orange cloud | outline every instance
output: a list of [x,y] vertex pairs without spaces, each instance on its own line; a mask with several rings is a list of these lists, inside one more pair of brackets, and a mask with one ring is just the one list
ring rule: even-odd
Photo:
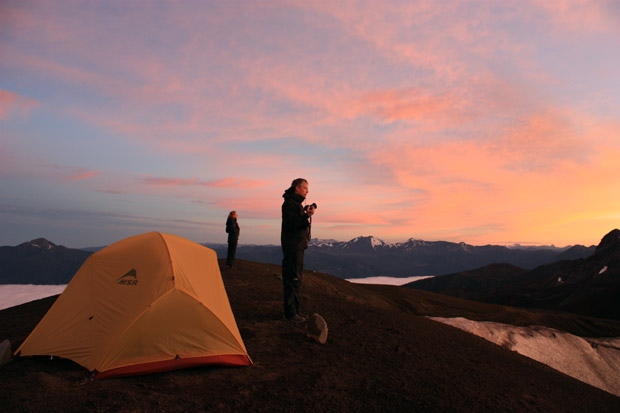
[[353,211],[343,212],[341,211],[336,213],[330,213],[317,215],[317,221],[322,225],[328,225],[331,223],[337,223],[343,225],[348,224],[352,224],[366,226],[386,226],[390,225],[390,221],[386,220],[383,216],[386,212],[362,211]]
[[411,119],[428,121],[431,119],[448,119],[455,124],[464,119],[464,113],[459,113],[459,109],[463,106],[462,100],[456,95],[438,95],[425,91],[410,89],[389,90],[369,92],[364,94],[359,101],[360,111],[372,114],[381,118],[388,122]]
[[[620,171],[612,160],[618,153],[618,143],[612,140],[620,131],[619,124],[609,124],[603,127],[586,119],[580,119],[578,128],[568,121],[570,112],[535,113],[523,118],[521,123],[504,131],[496,139],[447,141],[421,145],[402,143],[379,147],[368,158],[374,164],[389,168],[396,179],[396,185],[416,190],[419,195],[400,205],[404,193],[395,192],[380,195],[381,199],[394,202],[397,206],[390,214],[405,218],[400,222],[388,219],[393,225],[380,231],[394,237],[443,237],[477,243],[501,240],[502,234],[512,234],[503,241],[524,242],[528,240],[540,242],[560,241],[571,243],[569,227],[582,234],[586,233],[585,222],[601,224],[600,233],[604,233],[610,219],[598,219],[612,214],[614,202],[620,202],[616,191],[609,192],[612,182]],[[368,208],[376,211],[373,201],[377,196],[376,191]],[[379,210],[387,211],[383,204]]]

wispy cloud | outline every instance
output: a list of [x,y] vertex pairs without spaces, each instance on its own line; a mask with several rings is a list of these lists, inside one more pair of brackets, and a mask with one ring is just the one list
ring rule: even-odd
[[40,104],[36,100],[27,98],[6,90],[0,89],[0,120],[5,119],[12,115],[17,113],[26,116],[32,108],[36,107]]
[[87,171],[79,173],[69,176],[70,181],[71,180],[84,180],[89,179],[101,173],[99,172],[101,171]]
[[158,186],[201,186],[221,188],[228,188],[245,189],[258,188],[269,185],[269,182],[249,179],[229,177],[207,181],[196,178],[177,178],[155,177],[146,177],[142,179],[147,183]]

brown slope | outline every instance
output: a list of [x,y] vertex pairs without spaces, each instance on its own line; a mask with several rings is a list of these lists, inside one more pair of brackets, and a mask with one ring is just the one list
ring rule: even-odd
[[[306,312],[320,312],[329,323],[329,337],[326,345],[316,344],[282,321],[280,267],[272,265],[239,261],[235,270],[222,270],[231,303],[247,348],[255,363],[254,367],[240,368],[210,367],[119,379],[87,381],[87,371],[69,361],[40,357],[19,359],[0,369],[0,395],[5,411],[191,411],[410,411],[415,409],[427,411],[530,411],[620,411],[620,398],[556,372],[545,366],[457,329],[434,322],[416,314],[448,307],[446,311],[493,312],[490,308],[476,307],[464,300],[446,301],[439,295],[400,288],[357,285],[323,274],[306,272],[302,296]],[[40,319],[53,300],[47,299],[0,311],[0,331],[18,345]]]

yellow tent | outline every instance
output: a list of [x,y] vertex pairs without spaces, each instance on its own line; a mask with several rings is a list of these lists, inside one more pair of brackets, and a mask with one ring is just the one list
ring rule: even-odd
[[251,362],[237,327],[220,274],[216,253],[212,250],[181,237],[155,232],[151,232],[122,240],[101,250],[87,259],[49,311],[14,354],[22,356],[37,355],[52,355],[70,359],[90,370],[99,378],[158,372],[206,364],[247,365]]

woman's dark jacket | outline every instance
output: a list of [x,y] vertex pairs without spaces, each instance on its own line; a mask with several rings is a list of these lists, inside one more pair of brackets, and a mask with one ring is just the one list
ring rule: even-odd
[[305,198],[294,192],[294,188],[289,188],[283,195],[284,201],[282,205],[282,216],[281,239],[281,243],[283,250],[303,250],[307,247],[310,236],[310,224],[309,217],[304,211],[302,204]]
[[237,219],[233,218],[228,218],[226,222],[226,231],[228,234],[228,239],[231,240],[238,240],[240,231],[240,228],[238,224]]

